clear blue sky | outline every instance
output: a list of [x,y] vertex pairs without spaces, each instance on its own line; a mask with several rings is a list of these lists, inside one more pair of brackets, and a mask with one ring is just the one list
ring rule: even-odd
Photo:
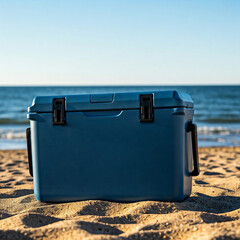
[[240,84],[240,0],[203,0],[199,1],[171,0],[162,1],[158,0],[124,0],[68,1],[54,0],[38,1],[0,0],[0,85],[100,85],[151,84],[155,85],[186,84]]

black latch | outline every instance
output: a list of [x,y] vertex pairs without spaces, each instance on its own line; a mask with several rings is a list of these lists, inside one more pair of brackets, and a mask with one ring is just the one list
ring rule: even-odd
[[66,123],[66,119],[65,104],[65,98],[54,98],[53,101],[53,125],[64,125]]
[[154,116],[153,99],[153,94],[144,94],[140,95],[140,122],[152,122],[154,120]]

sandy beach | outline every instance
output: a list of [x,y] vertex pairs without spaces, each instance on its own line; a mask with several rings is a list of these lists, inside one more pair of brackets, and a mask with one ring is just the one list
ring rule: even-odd
[[86,201],[58,204],[39,203],[33,195],[33,183],[28,171],[27,155],[25,150],[10,150],[0,151],[0,239],[240,239],[240,147],[227,147],[225,148],[199,148],[201,172],[199,176],[193,178],[193,191],[191,197],[180,203],[149,201],[130,203],[121,203],[102,201]]

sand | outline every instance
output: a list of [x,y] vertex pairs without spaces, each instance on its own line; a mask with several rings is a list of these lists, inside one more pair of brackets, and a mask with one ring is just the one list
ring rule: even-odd
[[33,194],[33,183],[28,171],[26,150],[0,151],[0,239],[220,239],[240,239],[240,147],[230,148],[200,148],[200,160],[201,174],[193,179],[193,192],[191,197],[180,203],[168,202],[146,201],[134,203],[121,203],[102,201],[87,201],[59,204],[38,203]]

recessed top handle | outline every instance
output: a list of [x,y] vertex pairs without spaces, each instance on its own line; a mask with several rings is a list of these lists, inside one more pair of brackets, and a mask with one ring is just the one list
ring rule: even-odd
[[108,94],[91,94],[90,97],[90,103],[112,103],[114,100],[114,94],[112,93]]

